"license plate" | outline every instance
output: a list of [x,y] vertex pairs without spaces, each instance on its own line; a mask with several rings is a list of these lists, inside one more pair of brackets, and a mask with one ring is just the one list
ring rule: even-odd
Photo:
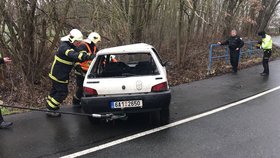
[[143,101],[141,100],[131,100],[129,101],[115,101],[110,103],[111,109],[118,109],[131,108],[138,107],[142,108],[143,106]]

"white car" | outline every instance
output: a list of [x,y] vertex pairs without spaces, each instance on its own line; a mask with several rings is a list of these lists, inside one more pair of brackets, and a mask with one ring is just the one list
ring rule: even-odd
[[122,46],[100,50],[93,61],[86,75],[83,86],[84,86],[84,97],[82,97],[82,107],[85,113],[92,114],[117,114],[142,113],[152,112],[152,114],[159,115],[159,121],[163,124],[168,123],[169,119],[169,106],[171,98],[171,92],[168,84],[165,65],[162,62],[155,48],[147,44],[142,43],[136,44]]

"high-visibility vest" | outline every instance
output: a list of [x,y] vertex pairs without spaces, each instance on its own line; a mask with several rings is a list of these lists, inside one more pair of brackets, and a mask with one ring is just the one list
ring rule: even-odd
[[272,49],[272,40],[271,36],[270,36],[266,34],[265,38],[262,39],[262,44],[261,45],[262,49]]
[[[86,60],[88,61],[85,61],[81,63],[80,64],[80,65],[82,69],[82,70],[87,71],[88,70],[90,65],[92,61],[90,60]],[[88,52],[91,56],[91,54],[96,54],[96,50],[97,50],[96,46],[94,46],[94,51],[92,52],[88,43],[84,43],[86,46],[88,50]]]

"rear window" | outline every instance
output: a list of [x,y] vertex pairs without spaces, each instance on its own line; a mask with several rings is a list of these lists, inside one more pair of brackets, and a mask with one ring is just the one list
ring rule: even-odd
[[158,75],[159,73],[158,69],[150,53],[131,53],[127,54],[122,54],[114,55],[110,54],[106,55],[100,55],[98,56],[89,76],[89,78],[120,77],[142,76],[153,75]]

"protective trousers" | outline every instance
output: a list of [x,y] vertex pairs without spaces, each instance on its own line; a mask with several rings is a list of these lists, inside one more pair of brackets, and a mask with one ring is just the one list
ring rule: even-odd
[[269,74],[269,65],[268,62],[269,64],[269,59],[271,56],[271,52],[273,51],[269,50],[264,50],[263,61],[263,66],[264,70],[263,73]]
[[75,94],[73,98],[73,104],[76,105],[80,104],[81,100],[81,98],[83,95],[83,87],[84,77],[85,76],[81,75],[76,74],[76,81],[77,89]]
[[47,108],[51,110],[58,110],[60,105],[63,101],[64,100],[65,100],[68,94],[68,83],[61,83],[54,81],[52,81],[52,88],[49,95],[47,99]]
[[238,71],[238,67],[239,57],[239,50],[230,50],[230,62],[232,66],[233,71],[236,72]]

